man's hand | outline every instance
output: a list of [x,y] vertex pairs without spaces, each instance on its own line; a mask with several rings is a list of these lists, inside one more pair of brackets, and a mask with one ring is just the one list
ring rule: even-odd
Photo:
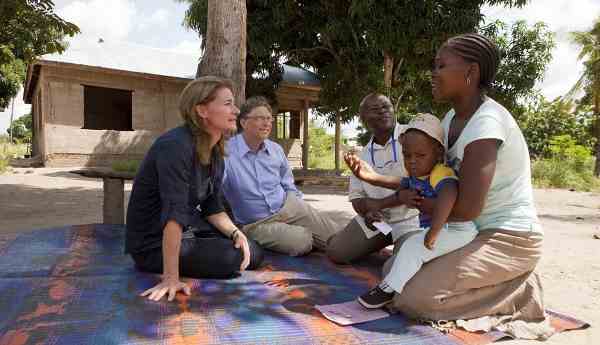
[[346,164],[354,175],[359,179],[369,183],[376,179],[377,173],[365,162],[357,155],[353,152],[348,152],[344,154],[344,160]]
[[191,295],[191,289],[187,284],[182,282],[177,279],[164,279],[161,283],[145,291],[140,295],[143,297],[148,296],[148,299],[155,301],[159,301],[164,295],[168,293],[168,301],[172,301],[178,291],[183,291],[187,295]]
[[366,226],[371,230],[374,231],[378,231],[378,229],[372,224],[375,222],[379,222],[383,220],[383,214],[379,211],[370,211],[372,212],[367,212],[364,217]]
[[244,271],[248,266],[250,262],[250,251],[248,242],[247,238],[244,233],[242,233],[240,229],[235,234],[233,239],[235,248],[241,248],[243,253],[243,258],[242,262],[240,266],[240,271]]

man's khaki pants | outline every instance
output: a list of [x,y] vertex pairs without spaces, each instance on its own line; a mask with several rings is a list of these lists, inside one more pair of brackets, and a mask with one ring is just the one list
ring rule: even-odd
[[356,219],[356,217],[351,220],[342,231],[336,233],[329,241],[327,252],[328,256],[333,262],[341,264],[348,264],[363,258],[372,253],[377,252],[390,245],[394,244],[396,249],[410,235],[422,231],[418,226],[418,218],[416,217],[407,219],[400,223],[391,224],[397,231],[397,237],[394,241],[395,236],[391,233],[386,236],[380,233],[368,239],[363,229]]
[[311,251],[314,247],[321,250],[325,250],[329,239],[334,233],[338,231],[338,227],[328,216],[321,214],[304,201],[297,197],[296,193],[288,192],[284,205],[280,211],[269,217],[243,227],[242,229],[247,236],[254,240],[264,248],[293,256],[298,256],[306,254]]

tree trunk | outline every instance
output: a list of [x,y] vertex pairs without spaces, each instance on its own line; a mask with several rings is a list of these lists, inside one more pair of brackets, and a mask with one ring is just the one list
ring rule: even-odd
[[13,130],[14,110],[14,106],[16,95],[12,100],[11,112],[9,124],[9,143],[12,143],[13,141]]
[[208,0],[208,21],[206,38],[206,49],[197,70],[196,77],[209,75],[213,75],[230,79],[233,81],[236,104],[241,105],[245,100],[246,68],[246,44],[247,34],[246,30],[247,12],[245,0]]
[[334,156],[336,174],[339,175],[341,174],[340,160],[341,146],[341,114],[338,112],[336,115],[335,131]]
[[392,82],[394,66],[394,59],[390,52],[385,50],[384,55],[384,85],[386,89],[386,91],[389,95],[390,90],[392,86]]
[[594,173],[596,177],[600,177],[600,92],[596,91],[599,89],[596,89],[594,97],[594,103],[595,123],[596,150],[595,154],[596,158],[595,164]]

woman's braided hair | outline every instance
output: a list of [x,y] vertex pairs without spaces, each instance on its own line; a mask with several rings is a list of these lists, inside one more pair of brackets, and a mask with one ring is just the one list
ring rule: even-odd
[[478,63],[480,70],[480,82],[479,86],[482,90],[490,88],[495,78],[500,61],[500,53],[495,43],[485,36],[475,33],[468,33],[451,38],[446,42],[442,48],[448,48],[468,62]]

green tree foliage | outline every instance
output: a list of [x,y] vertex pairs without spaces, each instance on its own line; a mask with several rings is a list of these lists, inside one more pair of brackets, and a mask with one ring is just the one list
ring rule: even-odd
[[518,21],[509,28],[502,22],[497,21],[481,29],[481,33],[494,39],[501,53],[502,59],[495,82],[490,90],[489,95],[501,103],[518,119],[525,110],[525,103],[534,100],[536,96],[535,87],[536,82],[542,79],[547,66],[552,59],[552,50],[555,46],[554,39],[554,33],[543,23],[539,22],[530,27],[523,21]]
[[[523,116],[528,104],[536,101],[537,93],[535,87],[536,82],[542,79],[547,66],[551,60],[551,52],[555,45],[553,34],[544,23],[538,23],[530,27],[523,21],[517,21],[510,27],[499,21],[497,21],[478,29],[480,33],[492,38],[497,44],[502,58],[496,80],[488,94],[502,104],[518,119]],[[397,117],[400,123],[407,123],[417,112],[428,111],[441,116],[449,109],[447,104],[434,104],[431,98],[430,75],[428,70],[422,70],[405,76],[405,80],[411,81],[402,87],[392,89],[390,93],[391,97],[402,97],[395,100]],[[362,130],[360,134],[361,142],[368,141],[369,135]]]
[[[488,93],[492,97],[502,104],[517,118],[524,112],[527,103],[534,100],[537,95],[535,84],[542,79],[548,65],[552,58],[551,52],[555,45],[553,32],[543,23],[537,23],[530,27],[523,21],[517,21],[511,27],[500,21],[496,21],[487,25],[477,28],[478,32],[494,40],[500,51],[501,61],[495,81]],[[407,122],[414,114],[424,111],[429,111],[441,116],[448,110],[448,105],[433,104],[431,96],[430,75],[428,70],[424,69],[408,74],[405,79],[410,81],[405,87],[392,90],[392,97],[399,92],[403,95],[401,101],[396,100],[397,116],[400,122]]]
[[532,177],[536,186],[541,187],[568,188],[572,188],[585,191],[592,191],[600,189],[600,179],[593,176],[593,156],[588,148],[578,144],[576,140],[569,135],[558,135],[550,138],[548,149],[549,153],[547,157],[533,162],[532,171]]
[[561,135],[567,135],[576,140],[576,144],[586,147],[593,147],[594,139],[590,134],[589,130],[591,125],[589,109],[582,107],[577,107],[573,101],[566,100],[559,98],[553,101],[548,101],[542,96],[538,96],[537,100],[528,105],[526,109],[518,121],[529,147],[530,154],[534,157],[539,158],[547,158],[552,156],[551,143],[551,138]]
[[[521,6],[528,1],[494,1],[476,0],[446,1],[432,0],[405,2],[390,0],[322,0],[318,1],[278,0],[248,0],[248,58],[247,67],[248,79],[247,94],[268,93],[281,79],[280,61],[312,69],[318,74],[322,87],[320,113],[327,115],[329,121],[333,123],[336,113],[340,114],[345,122],[356,116],[359,101],[367,92],[380,91],[390,96],[400,114],[431,110],[430,80],[429,69],[437,48],[449,37],[460,33],[476,31],[483,19],[480,9],[482,5]],[[551,36],[541,24],[530,29],[523,23],[517,24],[509,31],[497,23],[480,30],[502,41],[501,47],[509,62],[498,84],[498,90],[507,94],[509,107],[532,90],[533,83],[542,76],[552,46]],[[179,0],[190,4],[185,21],[186,25],[204,35],[206,31],[206,0]],[[519,65],[528,67],[523,70],[517,69]],[[257,79],[263,84],[257,88]]]
[[[14,121],[13,121],[11,126],[13,132],[12,134],[13,140],[21,142],[27,142],[27,143],[31,142],[32,134],[32,117],[31,113],[29,113],[20,117]],[[11,129],[10,128],[5,131],[10,134]]]
[[[309,156],[309,169],[335,170],[335,165],[334,156],[335,136],[327,133],[325,128],[317,123],[312,119],[309,124],[309,135],[310,139]],[[349,170],[342,160],[340,167],[343,174],[350,174]],[[347,145],[347,139],[342,136],[341,141],[343,145]]]
[[311,120],[309,124],[309,135],[310,139],[309,158],[309,169],[334,169],[334,150],[333,148],[335,139],[333,135],[327,134],[325,128],[317,125],[314,120]]
[[579,59],[584,60],[584,73],[580,79],[573,88],[568,97],[580,90],[584,91],[585,95],[581,101],[582,104],[587,104],[592,106],[595,116],[593,128],[594,135],[596,139],[596,161],[594,170],[595,176],[600,176],[600,16],[589,31],[577,32],[572,33],[572,40],[581,47],[581,51],[579,55]]
[[[9,104],[10,100],[16,96],[24,80],[26,72],[26,67],[24,62],[20,59],[13,59],[6,63],[0,63],[0,109],[6,108]],[[0,50],[4,49],[4,47],[0,46]],[[0,52],[0,56],[4,53]],[[5,54],[10,54],[10,51]],[[7,47],[5,51],[8,51]]]
[[72,36],[80,31],[77,26],[58,17],[54,12],[54,3],[50,0],[1,0],[0,5],[0,51],[0,107],[6,107],[11,98],[15,97],[25,77],[25,65],[32,61],[35,57],[45,54],[64,51],[66,44],[61,40],[66,36]]

